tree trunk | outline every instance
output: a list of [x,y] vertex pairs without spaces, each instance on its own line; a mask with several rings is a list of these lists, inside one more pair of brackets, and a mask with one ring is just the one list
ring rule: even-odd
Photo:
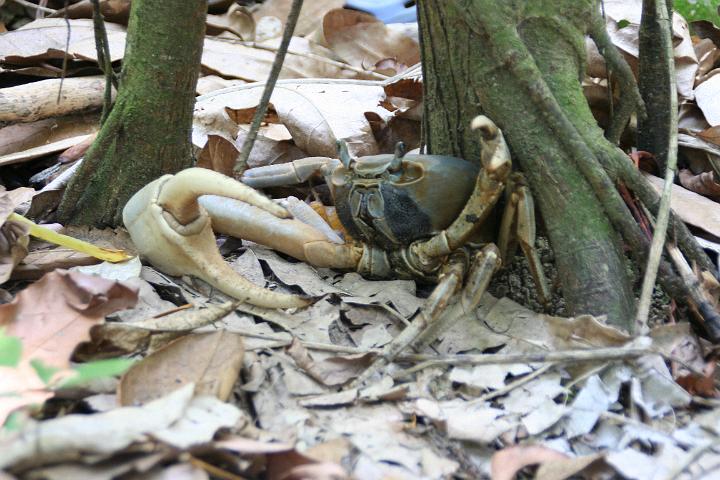
[[122,224],[122,210],[126,202],[137,190],[163,174],[174,173],[192,165],[190,136],[195,93],[203,44],[207,3],[203,0],[191,0],[176,2],[157,0],[133,0],[129,22],[127,41],[117,100],[99,134],[65,193],[59,209],[59,219],[65,223],[116,226]]
[[[472,2],[423,0],[419,2],[425,91],[424,140],[432,153],[447,153],[470,159],[479,159],[479,136],[468,130],[471,119],[481,112],[493,119],[504,132],[515,159],[527,177],[540,210],[554,252],[564,295],[571,314],[606,314],[611,323],[629,328],[633,310],[632,288],[620,240],[591,182],[577,164],[574,151],[567,146],[569,141],[558,124],[557,115],[561,113],[593,152],[596,142],[606,142],[583,96],[579,81],[585,66],[584,41],[585,23],[595,5],[589,1],[526,0],[502,2],[479,0]],[[602,171],[599,162],[594,168]]]

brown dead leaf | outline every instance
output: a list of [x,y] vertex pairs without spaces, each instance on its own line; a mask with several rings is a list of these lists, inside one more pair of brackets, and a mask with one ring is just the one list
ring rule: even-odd
[[[293,34],[300,36],[304,36],[320,27],[320,21],[327,12],[334,9],[340,8],[345,4],[345,0],[314,0],[310,2],[304,3]],[[261,4],[254,14],[255,19],[258,20],[266,16],[278,17],[284,25],[290,10],[292,0],[268,0]]]
[[53,143],[70,138],[89,134],[97,131],[99,116],[92,114],[52,118],[30,123],[21,123],[8,126],[0,129],[0,156],[10,154]]
[[0,409],[0,428],[5,423],[9,414],[16,410],[29,405],[41,405],[44,401],[53,396],[53,393],[49,391],[41,380],[36,374],[28,362],[24,362],[16,367],[8,367],[0,366]]
[[686,168],[679,171],[679,181],[682,186],[689,190],[702,195],[710,197],[716,197],[720,196],[720,184],[716,181],[714,172],[710,171],[701,173],[696,175]]
[[58,163],[68,163],[73,162],[82,158],[93,143],[98,133],[93,133],[88,135],[85,139],[69,148],[61,153],[58,158]]
[[20,188],[7,192],[0,186],[0,285],[9,279],[14,269],[27,254],[29,241],[28,230],[27,226],[13,221],[7,222],[8,216],[12,214],[17,206],[31,199],[35,192],[32,188]]
[[[0,42],[0,62],[18,65],[30,65],[54,58],[64,58],[68,32],[64,18],[46,18],[33,21],[16,30],[3,34],[3,42]],[[94,39],[94,29],[91,20],[83,19],[69,20],[71,27],[68,54],[82,58],[96,60],[96,53]],[[111,62],[123,58],[125,43],[125,36],[124,27],[107,22],[106,27],[110,46]]]
[[255,37],[255,21],[252,15],[247,8],[236,4],[232,4],[226,13],[218,15],[208,14],[206,20],[206,35],[219,35],[225,32],[236,36],[245,41],[252,41]]
[[329,12],[324,16],[322,24],[322,34],[326,45],[339,57],[351,65],[366,69],[389,59],[393,59],[395,63],[410,66],[420,62],[419,45],[414,39],[400,32],[387,28],[385,24],[372,15],[358,11],[343,9],[336,9]]
[[183,385],[195,383],[197,394],[213,395],[223,401],[227,400],[238,377],[242,363],[244,350],[242,336],[222,330],[208,334],[193,334],[177,339],[134,365],[124,375],[118,388],[118,397],[121,405],[136,405],[143,404],[163,396]]
[[[99,0],[100,11],[106,22],[117,24],[127,25],[131,4],[131,0]],[[71,19],[91,19],[93,15],[93,6],[91,0],[82,0],[58,11],[48,17],[63,18],[66,16]]]
[[198,155],[197,167],[205,168],[219,172],[231,177],[234,177],[234,168],[240,152],[232,142],[219,135],[208,135],[208,142]]
[[58,270],[47,275],[18,294],[12,303],[0,306],[0,325],[5,327],[7,335],[19,337],[23,342],[23,359],[38,359],[56,367],[67,367],[72,352],[78,344],[89,339],[89,328],[103,320],[106,315],[121,309],[132,307],[137,300],[137,292],[118,282],[110,281],[100,277],[62,270]]
[[720,146],[720,126],[714,126],[716,127],[711,127],[704,130],[696,134],[701,138],[716,145]]
[[57,248],[38,250],[29,253],[13,271],[12,276],[13,280],[37,280],[47,273],[57,269],[67,269],[77,266],[84,266],[98,264],[101,260],[84,253],[62,247]]
[[491,473],[493,480],[512,480],[518,472],[527,466],[568,459],[568,456],[550,448],[542,446],[518,446],[505,447],[493,455],[491,461]]

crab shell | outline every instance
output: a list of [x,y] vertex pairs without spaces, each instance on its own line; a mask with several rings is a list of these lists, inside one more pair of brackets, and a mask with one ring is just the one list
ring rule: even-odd
[[351,236],[370,244],[389,249],[406,246],[417,240],[430,237],[447,228],[461,212],[474,188],[480,166],[462,159],[449,156],[408,154],[403,157],[400,166],[393,171],[394,155],[380,155],[361,157],[348,167],[341,165],[334,169],[329,180],[339,218]]

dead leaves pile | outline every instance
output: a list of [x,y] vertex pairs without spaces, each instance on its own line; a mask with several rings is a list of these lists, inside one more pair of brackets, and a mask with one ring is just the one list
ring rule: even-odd
[[[420,310],[424,296],[412,281],[369,281],[354,273],[340,273],[292,262],[259,245],[226,238],[220,249],[234,268],[260,286],[316,297],[312,307],[294,312],[240,305],[193,278],[169,278],[135,259],[121,264],[101,264],[85,255],[29,240],[21,225],[6,220],[0,230],[0,274],[6,283],[0,314],[0,339],[22,339],[22,351],[15,360],[0,365],[0,469],[20,478],[268,478],[515,478],[519,471],[547,479],[619,475],[634,479],[693,478],[717,468],[720,415],[714,357],[685,325],[666,325],[635,339],[591,317],[568,319],[535,313],[510,300],[485,296],[478,310],[460,320],[425,352],[408,353],[361,391],[344,389]],[[317,156],[335,156],[336,140],[345,140],[354,156],[391,152],[397,140],[419,147],[422,88],[416,26],[385,25],[364,13],[342,9],[342,0],[306,1],[271,106],[246,168]],[[17,185],[21,168],[33,168],[32,189],[18,189],[0,194],[0,221],[16,210],[40,219],[52,212],[73,169],[96,131],[103,84],[97,73],[89,0],[67,7],[72,28],[61,102],[56,102],[67,31],[64,18],[41,18],[3,35],[0,44],[0,100],[0,166]],[[269,0],[253,9],[228,4],[209,15],[192,135],[201,165],[231,175],[263,87],[276,50],[291,1]],[[714,164],[719,160],[717,102],[711,102],[720,56],[711,36],[692,39],[678,17],[678,91],[684,100],[681,145],[691,167],[681,180],[675,203],[686,221],[720,238],[720,210],[714,199]],[[605,1],[609,31],[626,56],[636,55],[637,2]],[[102,0],[113,63],[122,62],[129,1]],[[603,348],[636,353],[621,361],[538,361],[549,352]],[[123,231],[72,230],[65,232],[98,244],[133,250]],[[136,360],[119,380],[87,371],[88,367],[119,356]],[[588,98],[603,87],[603,69],[589,63]],[[29,83],[12,80],[29,76],[39,79]]]

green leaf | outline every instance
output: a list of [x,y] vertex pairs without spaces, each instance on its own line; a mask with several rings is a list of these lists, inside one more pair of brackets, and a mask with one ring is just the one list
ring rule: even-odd
[[75,375],[62,382],[59,388],[66,388],[82,384],[94,379],[114,377],[123,373],[134,363],[134,360],[119,358],[114,359],[110,359],[94,361],[78,365],[73,368]]
[[34,359],[29,362],[35,371],[40,379],[47,385],[48,385],[53,376],[61,369],[53,367],[46,364],[42,361],[38,359]]
[[20,360],[22,351],[22,344],[19,338],[10,336],[6,336],[2,330],[0,330],[0,366],[11,367],[17,366]]
[[626,27],[631,24],[630,23],[628,20],[624,19],[621,19],[617,24],[618,29],[621,29]]

